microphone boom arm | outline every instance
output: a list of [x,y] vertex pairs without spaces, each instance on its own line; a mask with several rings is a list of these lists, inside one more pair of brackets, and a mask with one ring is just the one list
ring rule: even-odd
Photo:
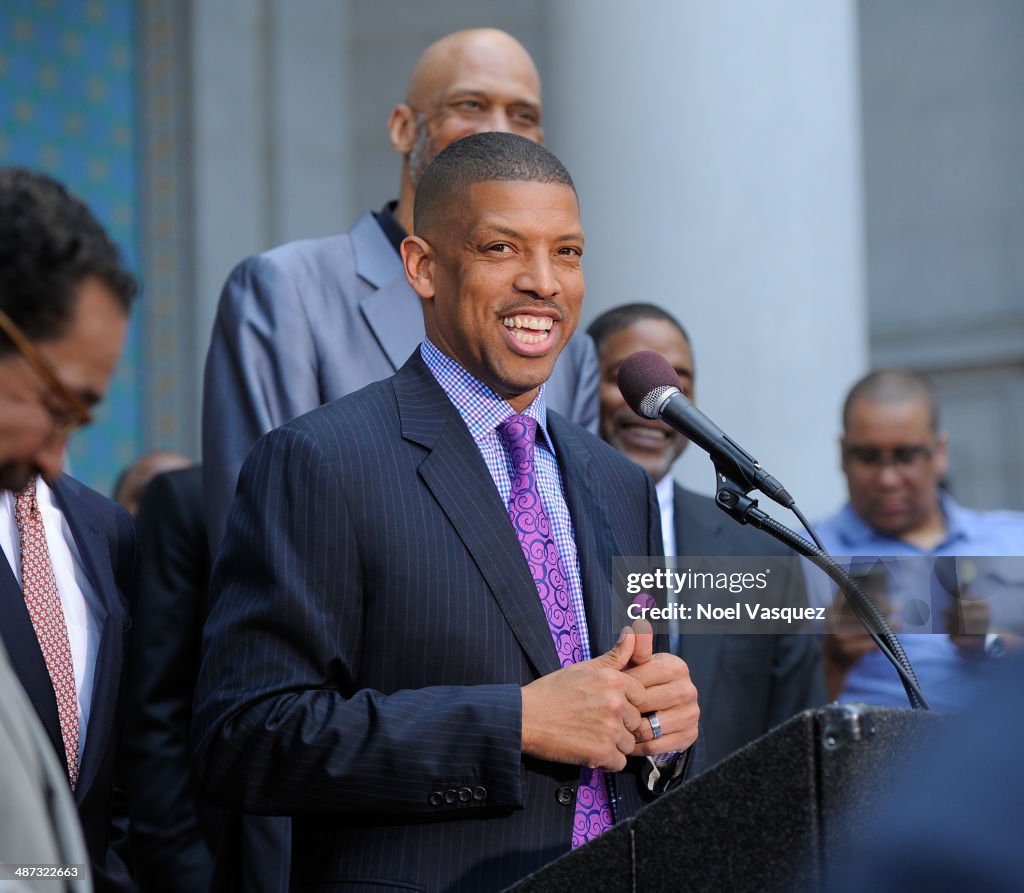
[[853,611],[884,656],[892,663],[900,678],[911,706],[915,709],[930,709],[912,666],[886,617],[843,567],[829,555],[758,508],[758,502],[747,494],[754,486],[735,482],[726,471],[716,462],[717,489],[715,499],[716,504],[738,523],[751,525],[765,532],[808,559],[833,579],[846,596]]

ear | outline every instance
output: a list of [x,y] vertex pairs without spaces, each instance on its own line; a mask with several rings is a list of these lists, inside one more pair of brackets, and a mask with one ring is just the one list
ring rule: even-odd
[[424,299],[432,299],[435,294],[435,285],[434,281],[436,254],[431,245],[419,236],[406,236],[401,245],[401,253],[406,276],[408,281],[419,296]]
[[839,438],[840,458],[840,467],[845,472],[847,467],[846,454],[846,437],[844,435]]
[[414,110],[408,105],[404,103],[399,103],[391,111],[388,122],[389,137],[393,148],[402,155],[407,155],[415,144],[416,134],[416,116]]

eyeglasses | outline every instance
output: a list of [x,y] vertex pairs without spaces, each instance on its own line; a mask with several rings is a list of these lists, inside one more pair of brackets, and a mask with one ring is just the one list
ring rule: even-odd
[[79,398],[74,395],[60,379],[53,367],[5,312],[0,309],[0,327],[49,390],[64,406],[61,411],[48,407],[54,420],[56,436],[68,436],[75,430],[91,423],[92,415]]
[[844,456],[847,461],[861,465],[872,470],[880,469],[890,465],[902,470],[911,470],[930,460],[934,455],[934,448],[918,444],[895,447],[891,450],[886,450],[876,447],[851,445],[844,448]]

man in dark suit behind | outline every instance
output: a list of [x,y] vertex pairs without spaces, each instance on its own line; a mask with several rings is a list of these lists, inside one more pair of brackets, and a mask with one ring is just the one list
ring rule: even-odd
[[[190,735],[192,706],[206,606],[210,562],[203,511],[203,487],[199,465],[155,475],[140,496],[137,520],[140,545],[140,583],[131,609],[133,632],[129,655],[130,688],[127,699],[123,765],[131,818],[131,838],[136,877],[145,893],[186,893],[209,890],[214,857],[227,816],[201,798],[193,769]],[[223,883],[212,888],[223,891]]]
[[660,535],[653,487],[642,471],[544,405],[543,384],[576,325],[583,296],[582,233],[573,181],[554,156],[528,139],[488,132],[456,141],[431,162],[417,189],[414,234],[402,242],[406,274],[422,301],[427,338],[396,375],[301,417],[260,439],[246,462],[214,575],[194,717],[200,776],[215,798],[236,809],[293,816],[293,888],[476,891],[500,889],[635,811],[649,791],[683,772],[697,732],[696,694],[681,658],[651,652],[651,636],[622,630],[625,611],[613,613],[611,557],[659,552]]
[[[686,556],[794,556],[768,534],[733,522],[708,498],[684,489],[672,479],[671,466],[689,442],[663,422],[641,418],[628,407],[617,386],[618,369],[624,359],[636,351],[649,350],[662,354],[677,372],[680,390],[693,401],[695,369],[689,337],[677,319],[653,304],[628,304],[609,310],[594,321],[588,330],[597,346],[600,372],[600,431],[602,438],[643,467],[654,478],[661,508],[665,555]],[[707,766],[715,763],[803,709],[823,704],[826,699],[815,638],[808,635],[703,635],[673,636],[673,646],[686,660],[701,696],[704,753]],[[802,575],[793,563],[784,559],[773,566],[773,581],[785,576],[786,603],[805,604]]]
[[97,891],[132,889],[127,864],[126,823],[115,796],[114,773],[124,646],[128,625],[126,599],[135,579],[135,537],[130,516],[114,503],[61,473],[68,434],[91,420],[90,408],[102,398],[122,349],[136,287],[116,248],[86,206],[52,179],[22,169],[0,169],[0,379],[5,397],[44,409],[50,420],[34,444],[0,467],[0,542],[0,633],[13,669],[38,714],[72,788]]

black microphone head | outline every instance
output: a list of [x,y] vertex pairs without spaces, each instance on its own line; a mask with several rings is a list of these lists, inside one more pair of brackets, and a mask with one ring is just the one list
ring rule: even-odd
[[617,378],[618,387],[627,403],[635,412],[647,418],[658,418],[656,405],[657,400],[645,400],[654,392],[662,393],[665,388],[678,389],[678,375],[666,359],[661,355],[652,351],[642,351],[631,354],[620,365]]

